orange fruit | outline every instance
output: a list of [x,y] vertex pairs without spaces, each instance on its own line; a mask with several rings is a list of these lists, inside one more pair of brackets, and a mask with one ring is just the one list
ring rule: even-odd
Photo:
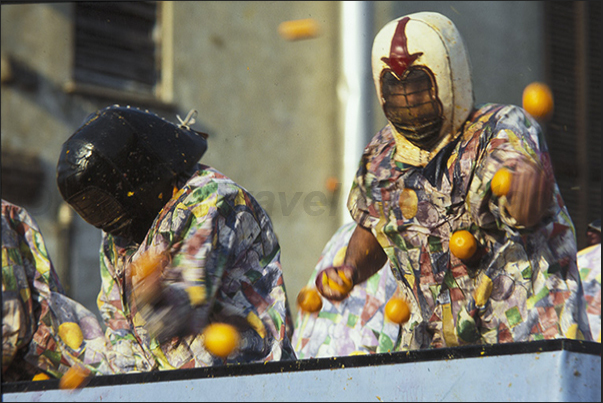
[[510,189],[513,175],[508,169],[504,168],[500,168],[495,174],[491,182],[491,187],[492,193],[498,197],[500,197],[507,194]]
[[399,324],[403,324],[407,322],[410,318],[410,309],[407,303],[403,298],[397,297],[392,297],[386,304],[384,309],[385,317],[390,321]]
[[321,296],[316,289],[312,287],[307,286],[302,288],[297,298],[297,303],[301,310],[312,313],[315,312],[320,311],[323,305]]
[[52,379],[45,373],[37,373],[32,379],[32,381],[38,381]]
[[477,243],[474,236],[470,232],[466,230],[461,230],[453,233],[450,239],[449,244],[449,249],[457,258],[462,259],[468,259],[473,256],[477,249]]
[[83,366],[78,364],[77,364],[69,368],[69,370],[60,378],[59,385],[59,389],[75,389],[83,387],[89,378],[90,374],[90,370]]
[[336,191],[340,184],[337,178],[333,176],[329,177],[328,177],[325,184],[328,191],[332,193]]
[[323,272],[322,281],[323,288],[327,287],[342,294],[342,295],[346,295],[350,292],[353,287],[352,281],[346,277],[343,271],[338,271],[339,277],[343,280],[344,284],[343,286],[333,281]]
[[[156,299],[160,291],[163,269],[170,263],[170,255],[166,252],[159,252],[151,250],[147,250],[135,259],[131,264],[131,277],[135,296],[141,306],[150,303]],[[195,290],[191,290],[190,297],[193,305],[198,303],[200,294]]]
[[83,335],[81,329],[77,323],[71,322],[65,322],[59,325],[59,336],[63,341],[67,345],[74,350],[78,350],[83,341]]
[[208,325],[203,332],[204,340],[204,344],[207,350],[214,355],[219,357],[224,358],[231,354],[239,345],[240,337],[239,333],[234,326],[224,323],[213,323]]
[[142,280],[146,278],[156,270],[160,269],[162,265],[162,261],[164,258],[163,254],[158,254],[153,252],[147,251],[139,256],[136,260],[132,262],[132,276],[136,278],[138,281]]
[[338,271],[338,274],[344,283],[344,289],[346,290],[345,293],[348,293],[353,287],[353,285],[352,280],[347,277],[343,271]]
[[280,24],[278,28],[278,32],[284,39],[291,40],[297,40],[315,37],[319,34],[319,25],[317,21],[311,17],[307,19],[304,19],[285,21]]
[[554,108],[554,103],[552,91],[550,89],[546,84],[539,82],[534,82],[525,87],[523,92],[522,101],[523,108],[531,115],[535,118],[540,120],[549,118]]

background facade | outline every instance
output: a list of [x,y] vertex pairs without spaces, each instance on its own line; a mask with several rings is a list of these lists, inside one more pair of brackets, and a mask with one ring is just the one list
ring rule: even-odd
[[[255,195],[272,219],[281,244],[283,271],[292,309],[299,289],[305,285],[328,239],[342,223],[351,220],[344,207],[353,171],[343,163],[351,155],[353,162],[375,132],[386,123],[376,98],[370,72],[370,48],[374,36],[387,21],[415,11],[437,11],[452,19],[464,37],[471,57],[476,103],[490,102],[520,104],[523,87],[532,82],[549,80],[546,2],[502,2],[444,1],[412,2],[154,2],[119,11],[115,17],[71,3],[2,4],[1,22],[2,76],[1,106],[2,170],[2,196],[28,209],[40,225],[52,259],[70,295],[96,313],[96,297],[100,287],[98,255],[101,232],[86,223],[63,203],[56,186],[55,169],[61,145],[92,111],[112,104],[131,105],[151,110],[175,123],[192,109],[199,111],[193,128],[209,133],[209,149],[201,161],[220,170]],[[350,34],[347,14],[351,10],[358,17],[362,33],[355,48],[360,76],[359,87],[346,75]],[[291,41],[278,34],[281,22],[312,18],[320,27],[316,36]],[[114,61],[93,62],[92,45],[103,32],[110,34],[101,45],[116,48],[132,39],[136,49],[120,49]],[[587,210],[589,221],[600,216],[600,164],[598,196]],[[352,140],[348,122],[362,115],[363,129]],[[358,92],[363,97],[359,107],[350,109],[350,98]],[[132,66],[138,67],[131,78],[119,76]],[[126,27],[141,27],[137,32],[123,31],[122,16]],[[591,130],[600,137],[600,120]],[[571,185],[567,187],[568,198],[574,197]],[[360,144],[350,151],[350,141]]]

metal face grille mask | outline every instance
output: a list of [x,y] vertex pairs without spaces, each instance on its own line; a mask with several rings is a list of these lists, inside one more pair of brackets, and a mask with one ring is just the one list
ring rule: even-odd
[[387,118],[401,135],[413,144],[423,149],[429,150],[439,141],[443,120],[443,107],[437,96],[437,89],[431,72],[423,68],[412,68],[405,71],[400,80],[391,70],[384,70],[381,80],[383,109]]

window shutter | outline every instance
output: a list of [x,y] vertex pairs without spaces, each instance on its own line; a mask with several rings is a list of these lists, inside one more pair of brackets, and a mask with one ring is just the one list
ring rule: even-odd
[[576,228],[579,249],[585,247],[585,237],[586,227],[589,222],[601,216],[601,43],[601,2],[580,2],[557,1],[544,3],[545,13],[545,29],[548,82],[553,92],[555,100],[555,111],[550,122],[545,127],[547,140],[557,180],[564,200]]
[[155,40],[153,35],[157,18],[157,6],[155,2],[75,2],[75,53],[74,78],[77,83],[91,84],[121,90],[140,93],[153,94],[158,75]]

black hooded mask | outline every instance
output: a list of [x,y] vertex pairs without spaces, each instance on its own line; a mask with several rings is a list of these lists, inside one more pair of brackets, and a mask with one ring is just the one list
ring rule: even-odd
[[190,129],[184,125],[178,126],[161,118],[154,114],[130,107],[111,106],[90,115],[79,129],[63,144],[57,167],[57,184],[63,198],[88,223],[112,235],[121,237],[129,241],[142,242],[158,213],[171,198],[175,179],[184,174],[192,174],[193,169],[207,149],[206,135]]

